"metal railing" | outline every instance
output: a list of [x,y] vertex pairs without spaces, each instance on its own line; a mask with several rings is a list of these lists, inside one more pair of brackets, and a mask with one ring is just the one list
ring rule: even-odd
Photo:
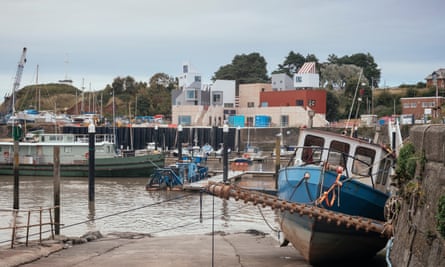
[[[11,231],[11,248],[14,248],[14,245],[20,238],[26,238],[25,244],[27,247],[31,236],[39,235],[39,244],[43,243],[42,242],[42,234],[45,232],[50,232],[51,236],[51,239],[54,239],[54,232],[56,224],[53,219],[53,213],[57,207],[51,207],[47,208],[37,207],[39,208],[29,209],[25,211],[14,209],[0,209],[0,213],[10,213],[11,217],[10,225],[3,227],[0,224],[0,231]],[[17,234],[22,230],[25,230],[26,233],[24,237]],[[22,221],[23,217],[22,218],[21,214],[26,213],[26,222]],[[45,211],[49,212],[45,215],[44,213]],[[3,215],[1,216],[4,218],[7,216]],[[47,230],[45,226],[50,227]],[[32,229],[38,228],[37,231]]]

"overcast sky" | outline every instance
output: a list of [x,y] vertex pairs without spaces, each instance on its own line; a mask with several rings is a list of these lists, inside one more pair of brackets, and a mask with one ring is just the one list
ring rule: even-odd
[[137,81],[148,81],[153,74],[160,72],[173,76],[180,75],[182,63],[190,62],[194,70],[201,73],[203,82],[209,82],[213,74],[223,65],[230,64],[234,56],[258,52],[266,59],[269,74],[280,65],[291,50],[304,55],[315,54],[320,62],[325,62],[330,54],[341,56],[359,53],[370,53],[381,70],[380,87],[395,86],[404,83],[415,84],[439,68],[445,68],[445,0],[376,0],[372,1],[356,0],[226,0],[222,1],[202,0],[125,0],[1,0],[0,33],[0,90],[1,98],[12,91],[17,66],[23,47],[27,47],[27,62],[24,69],[20,88],[36,83],[36,71],[39,64],[38,83],[49,83],[68,78],[73,80],[73,85],[80,88],[84,79],[85,90],[101,90],[119,76],[132,76]]

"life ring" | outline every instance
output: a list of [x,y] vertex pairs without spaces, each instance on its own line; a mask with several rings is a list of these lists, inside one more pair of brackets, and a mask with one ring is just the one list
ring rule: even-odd
[[85,158],[88,159],[89,155],[89,152],[86,152],[85,154]]
[[5,159],[8,159],[9,157],[9,152],[7,151],[6,150],[3,154]]

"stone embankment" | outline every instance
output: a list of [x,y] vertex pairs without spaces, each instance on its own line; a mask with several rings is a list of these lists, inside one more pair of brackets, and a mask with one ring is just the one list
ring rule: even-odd
[[[445,125],[424,125],[412,127],[408,142],[414,144],[415,152],[411,158],[415,160],[415,171],[413,176],[408,178],[404,177],[404,183],[399,188],[399,196],[393,223],[394,223],[394,236],[392,249],[390,258],[393,266],[405,266],[409,267],[420,266],[445,266],[445,240],[439,230],[440,227],[438,218],[445,215],[440,213],[440,198],[444,199],[445,193]],[[404,160],[399,157],[399,163]]]

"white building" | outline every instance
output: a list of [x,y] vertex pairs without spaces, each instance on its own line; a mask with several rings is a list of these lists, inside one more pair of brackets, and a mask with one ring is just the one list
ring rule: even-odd
[[271,77],[272,90],[274,91],[278,91],[295,89],[294,84],[292,78],[285,73],[278,73],[276,74],[272,74]]

